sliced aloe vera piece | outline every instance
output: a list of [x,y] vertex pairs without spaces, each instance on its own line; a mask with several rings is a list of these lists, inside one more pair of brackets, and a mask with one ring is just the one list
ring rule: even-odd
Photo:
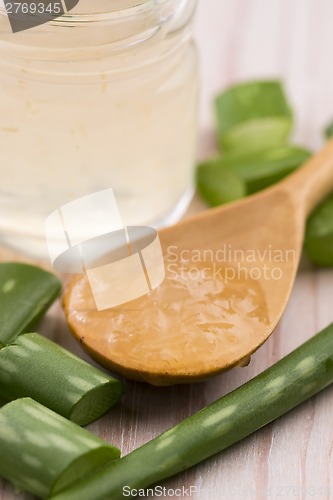
[[23,332],[31,330],[59,294],[61,289],[61,283],[55,276],[37,267],[29,265],[17,263],[0,263],[0,316],[1,320],[0,335],[0,348],[11,343]]
[[[304,163],[311,155],[309,151],[302,148],[287,145],[263,151],[252,152],[242,156],[234,155],[226,155],[208,160],[198,166],[197,179],[198,191],[206,201],[212,205],[217,205],[240,198],[246,194],[252,194],[274,184],[282,179]],[[227,173],[230,169],[236,176]]]
[[113,378],[44,337],[35,333],[20,335],[14,344],[7,346],[0,350],[0,397],[8,401],[25,397],[30,397],[54,411],[80,425],[86,425],[98,418],[111,408],[120,398],[124,392],[124,385],[118,380]]
[[218,161],[214,160],[199,165],[197,169],[196,180],[198,192],[207,203],[212,206],[216,206],[239,199],[246,195],[246,188],[244,183],[238,175],[229,168],[220,165]]
[[247,155],[229,157],[225,156],[221,158],[220,164],[229,167],[242,178],[246,185],[247,193],[252,194],[276,183],[291,173],[303,164],[311,156],[311,152],[300,147],[285,145],[267,150],[254,152]]
[[327,139],[331,137],[333,137],[333,121],[325,130],[325,135]]
[[323,266],[333,266],[333,194],[331,194],[315,209],[308,219],[306,228],[305,239],[305,248],[306,252],[312,261],[317,264]]
[[17,489],[26,491],[43,498],[56,494],[81,478],[102,466],[120,457],[120,450],[109,445],[101,439],[48,409],[31,399],[27,398],[9,403],[0,409],[0,475],[14,484]]
[[235,85],[216,97],[216,113],[218,141],[222,150],[241,152],[266,149],[280,145],[286,142],[291,132],[293,123],[291,110],[288,103],[280,81],[256,81]]

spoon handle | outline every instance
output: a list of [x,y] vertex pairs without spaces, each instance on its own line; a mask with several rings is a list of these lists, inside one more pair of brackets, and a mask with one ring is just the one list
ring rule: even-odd
[[301,169],[290,175],[280,185],[292,191],[294,197],[299,197],[299,202],[301,207],[305,212],[306,217],[320,201],[333,190],[333,138],[325,144],[324,148],[308,160]]

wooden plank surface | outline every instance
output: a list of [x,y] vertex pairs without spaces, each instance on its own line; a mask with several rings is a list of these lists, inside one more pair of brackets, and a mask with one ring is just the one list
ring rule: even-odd
[[[333,0],[201,0],[196,21],[196,35],[201,57],[202,77],[201,134],[200,156],[214,150],[211,98],[224,87],[242,79],[269,77],[283,78],[297,118],[294,139],[297,143],[316,149],[322,144],[322,128],[333,115]],[[163,484],[171,489],[192,487],[191,498],[203,500],[250,498],[257,499],[300,498],[333,499],[333,386],[298,408],[222,454]],[[277,330],[253,357],[250,365],[245,368],[238,368],[205,383],[167,388],[154,388],[144,384],[130,383],[128,393],[119,407],[88,428],[121,448],[124,455],[212,401],[243,383],[288,353],[333,320],[333,270],[315,270],[304,257],[289,305]],[[60,305],[56,304],[43,322],[41,330],[49,336],[77,353],[82,353],[68,332]],[[16,495],[10,485],[2,481],[0,488],[0,500],[29,499],[29,495]],[[168,498],[186,498],[186,492],[180,497],[170,491]],[[196,201],[190,211],[195,211],[202,206]]]

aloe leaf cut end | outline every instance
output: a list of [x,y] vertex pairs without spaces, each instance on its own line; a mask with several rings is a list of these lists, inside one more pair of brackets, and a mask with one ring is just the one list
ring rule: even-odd
[[8,401],[19,398],[30,397],[56,412],[80,425],[86,425],[101,416],[119,401],[124,392],[124,386],[122,382],[112,377],[44,337],[36,333],[21,334],[14,344],[4,347],[0,352],[0,396]]
[[217,97],[215,103],[218,141],[222,149],[226,151],[237,151],[241,152],[266,149],[277,146],[286,142],[291,132],[293,124],[292,113],[281,83],[277,81],[254,81],[241,83],[231,87]]
[[0,409],[0,474],[12,483],[17,489],[26,491],[43,498],[57,493],[98,468],[119,458],[120,454],[119,449],[109,445],[101,439],[29,398],[25,398],[9,403]]
[[246,188],[245,184],[238,174],[227,167],[219,163],[219,161],[212,160],[201,164],[197,167],[196,177],[197,189],[202,198],[211,206],[216,206],[243,198],[246,194]]

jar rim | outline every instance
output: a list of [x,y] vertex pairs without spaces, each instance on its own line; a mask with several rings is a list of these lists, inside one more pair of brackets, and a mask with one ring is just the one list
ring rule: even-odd
[[[48,23],[50,25],[59,25],[68,26],[68,24],[74,25],[81,25],[85,23],[89,23],[110,22],[114,21],[118,22],[126,19],[127,18],[143,15],[150,11],[161,9],[163,12],[168,3],[173,13],[179,9],[190,0],[135,0],[130,2],[125,8],[120,6],[120,4],[115,8],[106,8],[99,12],[76,12],[76,6],[73,10],[68,10],[61,16],[56,18]],[[6,15],[5,0],[0,0],[0,15]],[[81,5],[79,0],[77,5]]]
[[[3,24],[7,24],[0,37],[1,58],[6,58],[6,53],[10,51],[10,58],[30,60],[30,66],[37,61],[44,61],[48,58],[61,63],[70,59],[72,63],[86,59],[92,59],[136,51],[140,48],[149,48],[155,43],[165,40],[170,40],[170,47],[173,38],[177,44],[177,37],[172,36],[181,32],[183,37],[187,36],[186,26],[190,26],[195,10],[197,0],[115,0],[110,12],[102,12],[95,14],[71,11],[46,23],[41,24],[34,29],[23,30],[13,35],[7,20],[3,19]],[[96,0],[96,10],[105,10],[108,0]],[[81,11],[88,10],[91,0],[79,0],[82,4]],[[0,18],[6,16],[6,12],[1,12],[1,4],[5,5],[4,0],[0,0]],[[63,35],[59,36],[59,29],[65,30]]]
[[161,5],[170,2],[170,0],[138,0],[131,5],[125,8],[118,7],[114,9],[101,12],[76,12],[68,11],[62,16],[54,20],[55,24],[72,22],[79,24],[89,22],[108,22],[114,20],[118,21],[124,18],[132,16],[136,16]]

